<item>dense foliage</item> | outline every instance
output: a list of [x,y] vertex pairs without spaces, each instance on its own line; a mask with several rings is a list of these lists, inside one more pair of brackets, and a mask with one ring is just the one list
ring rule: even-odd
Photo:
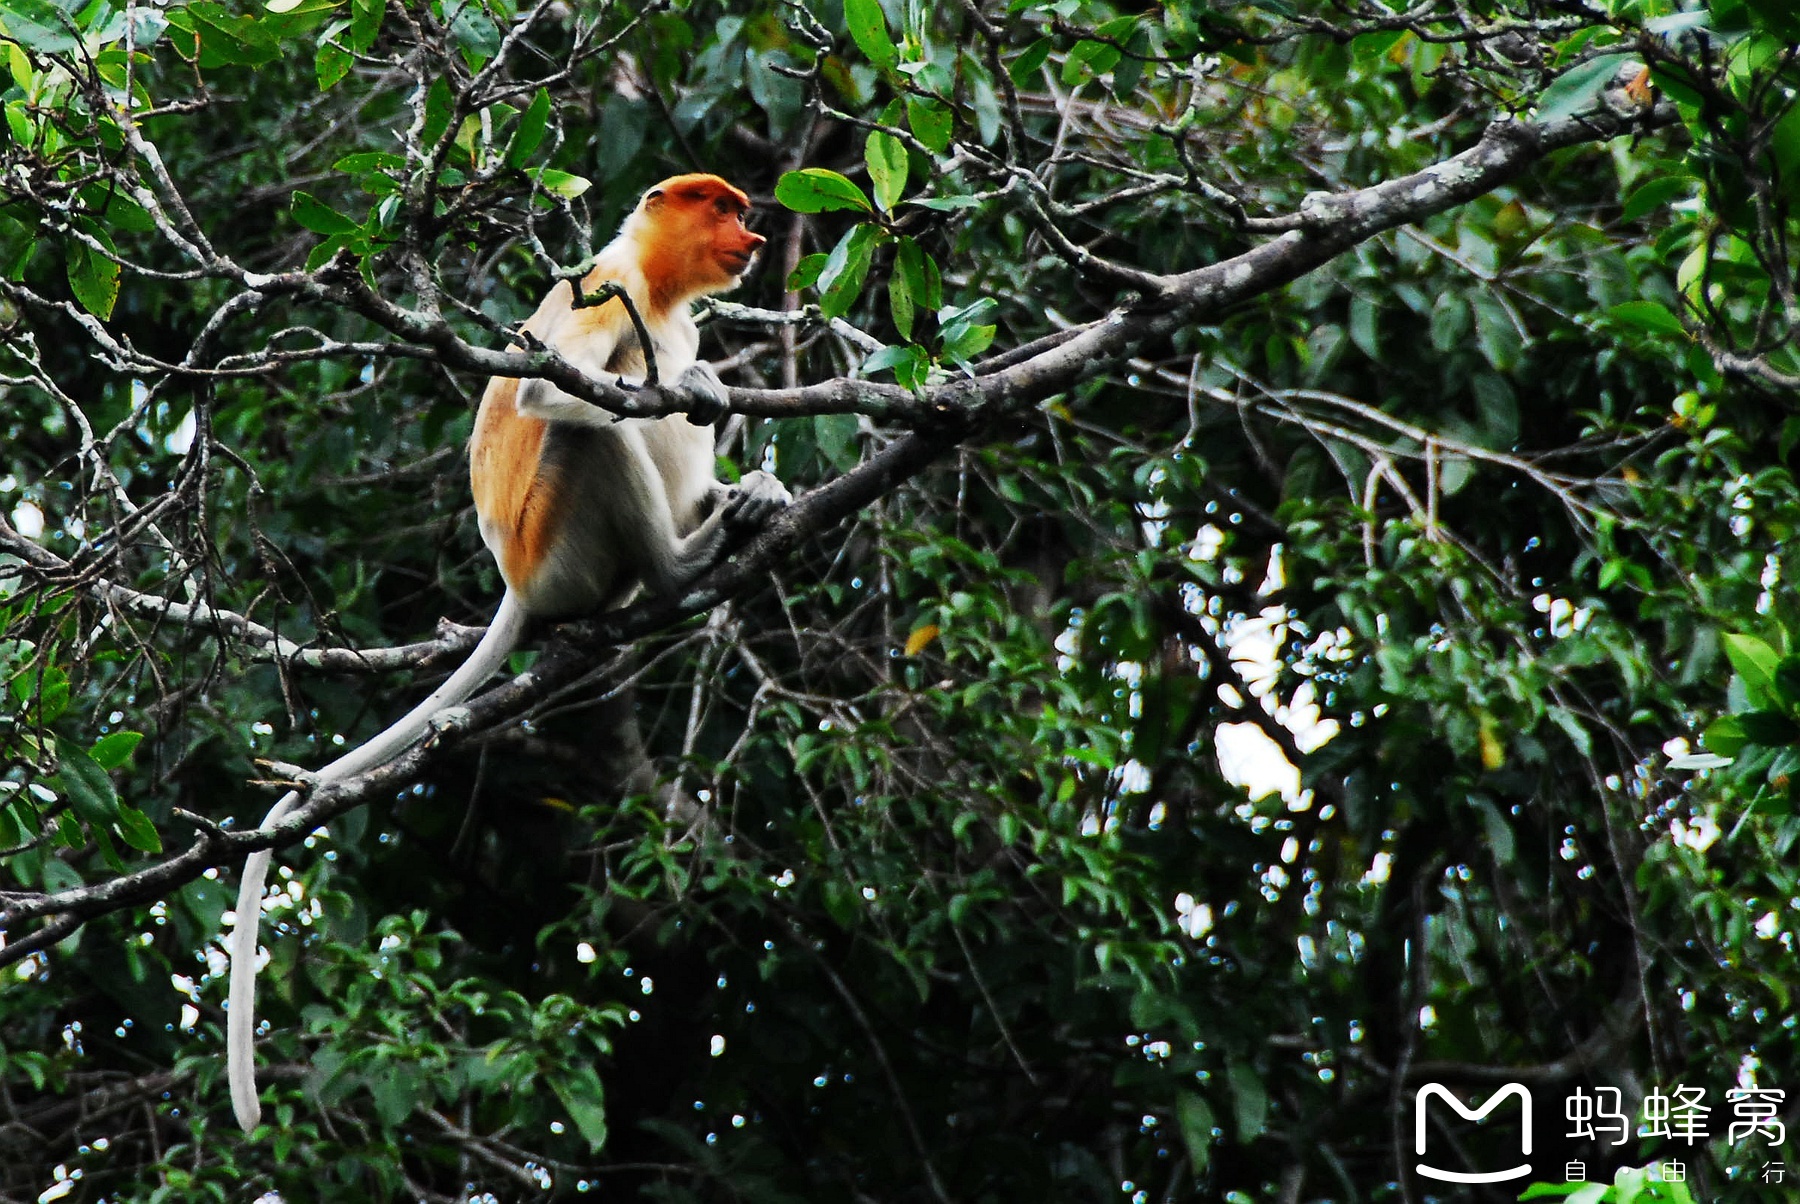
[[[1267,0],[1241,5],[1053,0],[681,0],[633,6],[506,0],[5,0],[0,158],[0,927],[0,1200],[645,1199],[1480,1201],[1516,1198],[1524,1183],[1460,1187],[1416,1175],[1412,1093],[1432,1081],[1475,1099],[1512,1080],[1538,1095],[1534,1180],[1587,1163],[1581,1200],[1785,1200],[1768,1131],[1731,1136],[1727,1090],[1794,1086],[1800,641],[1787,536],[1799,523],[1794,199],[1800,196],[1800,21],[1781,0]],[[752,193],[769,247],[744,288],[708,312],[705,351],[735,387],[722,456],[776,470],[802,502],[690,598],[539,632],[519,678],[400,765],[335,787],[279,847],[262,999],[265,1125],[247,1140],[231,1121],[221,1064],[228,894],[269,789],[400,715],[468,646],[501,591],[471,515],[462,452],[492,350],[659,177],[715,170]],[[1710,1093],[1706,1140],[1570,1138],[1563,1100],[1615,1088],[1631,1110],[1682,1085]],[[1463,1171],[1516,1163],[1518,1130],[1486,1126],[1432,1152]],[[645,751],[672,789],[621,795]],[[1680,1157],[1688,1186],[1625,1170]]]

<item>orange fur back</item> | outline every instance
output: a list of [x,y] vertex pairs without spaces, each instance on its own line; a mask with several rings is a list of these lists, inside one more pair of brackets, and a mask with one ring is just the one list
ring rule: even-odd
[[516,593],[522,591],[533,567],[541,562],[555,536],[551,511],[537,473],[548,425],[544,420],[518,414],[515,403],[520,380],[495,377],[489,384],[478,414],[471,446],[471,480],[474,498],[487,544],[495,550],[503,578]]

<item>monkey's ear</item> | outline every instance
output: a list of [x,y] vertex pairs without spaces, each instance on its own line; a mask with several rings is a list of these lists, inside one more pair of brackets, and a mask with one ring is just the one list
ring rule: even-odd
[[664,190],[659,187],[648,191],[643,198],[642,205],[648,212],[660,208],[666,198]]

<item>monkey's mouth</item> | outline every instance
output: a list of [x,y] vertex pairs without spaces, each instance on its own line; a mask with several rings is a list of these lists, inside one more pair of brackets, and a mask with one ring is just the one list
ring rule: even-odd
[[723,258],[723,264],[731,275],[740,276],[747,272],[754,260],[756,255],[755,251],[727,253]]

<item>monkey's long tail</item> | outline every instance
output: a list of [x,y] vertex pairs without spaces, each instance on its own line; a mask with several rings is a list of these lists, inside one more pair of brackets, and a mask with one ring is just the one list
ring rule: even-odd
[[[362,745],[322,768],[314,777],[315,786],[338,781],[384,763],[413,744],[427,730],[434,715],[465,700],[503,665],[522,635],[528,615],[509,589],[483,638],[455,673],[405,716]],[[245,865],[236,906],[236,922],[231,944],[231,971],[227,1020],[228,1077],[234,1114],[246,1135],[253,1131],[261,1117],[254,1075],[254,1013],[256,962],[262,895],[273,852],[265,850],[251,854]],[[301,802],[299,791],[286,793],[265,816],[260,827],[266,829],[284,818]]]

